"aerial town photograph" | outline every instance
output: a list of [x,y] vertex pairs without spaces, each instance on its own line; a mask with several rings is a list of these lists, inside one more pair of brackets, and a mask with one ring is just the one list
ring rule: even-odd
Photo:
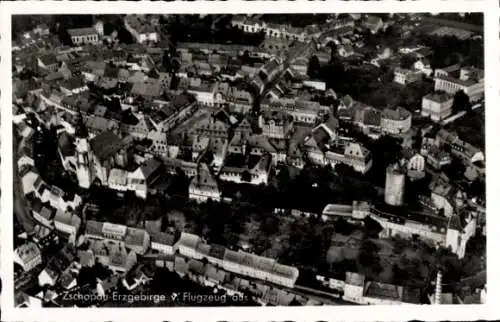
[[485,130],[483,13],[346,13],[338,14],[234,14],[12,15],[12,65],[14,297],[15,307],[174,307],[420,304],[483,304],[486,296]]

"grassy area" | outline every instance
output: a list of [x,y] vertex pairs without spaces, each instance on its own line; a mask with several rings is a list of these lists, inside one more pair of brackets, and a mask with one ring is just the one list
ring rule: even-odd
[[445,127],[448,130],[457,133],[461,139],[483,150],[485,145],[485,112],[484,107],[479,108],[452,122]]

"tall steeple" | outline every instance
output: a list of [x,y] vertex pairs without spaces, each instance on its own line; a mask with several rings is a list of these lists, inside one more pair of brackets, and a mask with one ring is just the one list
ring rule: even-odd
[[89,134],[84,122],[82,114],[80,110],[80,108],[78,108],[77,113],[77,118],[75,128],[75,133],[76,137],[81,138],[88,138]]
[[90,160],[91,160],[90,149],[88,137],[89,136],[88,131],[84,123],[83,117],[79,108],[78,107],[78,111],[77,118],[75,127],[76,145],[76,149],[77,167],[76,172],[78,181],[80,187],[88,189],[90,187],[93,180],[93,173]]

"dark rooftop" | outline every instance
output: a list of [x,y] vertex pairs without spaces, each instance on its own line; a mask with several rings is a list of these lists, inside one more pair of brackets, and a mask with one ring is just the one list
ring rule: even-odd
[[102,160],[106,159],[113,155],[126,146],[126,143],[122,139],[112,132],[106,131],[94,137],[91,141],[91,145],[92,149],[97,157]]

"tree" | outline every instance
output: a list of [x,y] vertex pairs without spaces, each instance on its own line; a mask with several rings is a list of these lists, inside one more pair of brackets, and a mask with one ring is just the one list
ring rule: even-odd
[[247,65],[251,63],[251,61],[250,54],[248,50],[245,50],[243,54],[240,58],[241,61],[243,65]]
[[244,170],[246,171],[243,171],[241,179],[242,181],[249,182],[251,181],[251,175],[249,171],[248,170]]
[[471,106],[469,96],[462,90],[458,90],[455,94],[453,99],[452,110],[454,113],[461,111],[469,111],[471,110]]
[[309,59],[307,71],[307,75],[312,78],[317,78],[319,75],[321,66],[318,58],[316,55],[314,55]]
[[331,51],[330,54],[330,63],[334,63],[337,59],[336,55],[337,51],[337,46],[334,41],[330,41],[327,45],[327,47],[329,47]]
[[163,67],[169,72],[170,72],[172,68],[172,64],[171,57],[172,59],[170,52],[167,50],[166,49],[163,53],[162,62]]
[[415,56],[411,55],[404,55],[401,57],[400,64],[401,68],[406,69],[412,69],[413,65],[417,59],[416,58]]

